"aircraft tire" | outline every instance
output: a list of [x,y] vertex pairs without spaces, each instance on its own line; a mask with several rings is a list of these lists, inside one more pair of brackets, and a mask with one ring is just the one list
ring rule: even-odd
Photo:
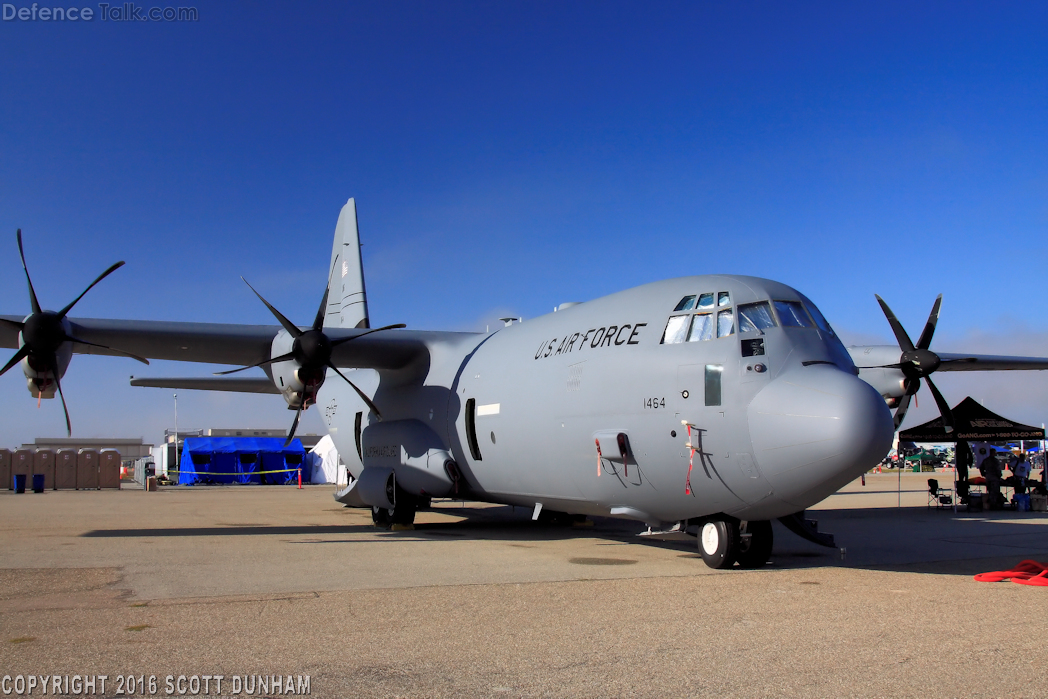
[[740,544],[740,549],[737,559],[740,567],[750,569],[762,568],[768,561],[773,550],[773,533],[770,521],[751,521],[746,523],[746,531],[750,536],[747,544]]
[[410,528],[413,524],[419,503],[416,498],[397,486],[395,498],[395,505],[393,509],[376,506],[372,506],[372,515],[373,523],[377,528],[390,529],[397,525]]
[[372,506],[372,515],[373,523],[377,528],[388,529],[392,526],[393,521],[392,521],[394,510],[377,506]]
[[710,519],[701,525],[698,535],[698,546],[701,557],[708,567],[715,569],[725,569],[733,566],[738,554],[739,528],[737,522],[718,519]]

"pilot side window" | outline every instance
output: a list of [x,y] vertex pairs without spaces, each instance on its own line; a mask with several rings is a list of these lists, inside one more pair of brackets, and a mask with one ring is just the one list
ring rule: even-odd
[[700,295],[698,302],[697,308],[701,310],[702,309],[712,309],[714,306],[714,293],[706,293]]
[[675,344],[683,342],[687,333],[689,317],[689,315],[683,315],[679,316],[671,316],[669,319],[663,335],[662,344]]
[[730,297],[729,292],[718,292],[718,307],[724,307],[730,305]]
[[756,303],[742,304],[737,307],[739,318],[739,332],[742,333],[762,330],[775,327],[776,323],[771,312],[770,305],[765,301]]
[[717,312],[717,338],[733,335],[734,331],[734,314],[731,308]]
[[774,305],[781,322],[784,327],[815,327],[814,324],[801,303],[796,301],[775,301]]
[[689,342],[702,341],[713,340],[714,334],[713,316],[707,312],[694,315],[688,339]]
[[687,311],[692,310],[695,306],[695,302],[696,296],[692,295],[683,298],[677,305],[674,310],[674,312]]
[[804,304],[805,305],[818,328],[829,335],[829,336],[834,338],[835,334],[831,327],[818,309],[811,303]]

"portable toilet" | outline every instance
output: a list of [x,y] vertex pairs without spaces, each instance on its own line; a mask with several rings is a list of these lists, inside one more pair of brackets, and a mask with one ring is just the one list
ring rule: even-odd
[[99,454],[99,487],[102,489],[120,489],[122,458],[120,452],[115,449],[103,449]]
[[6,449],[0,449],[0,483],[6,483],[8,488],[13,488],[13,480],[11,470],[11,459],[12,455],[10,450]]
[[73,448],[62,448],[57,451],[55,457],[55,490],[74,490],[77,486],[77,451]]
[[78,490],[86,490],[88,489],[97,490],[99,486],[99,452],[94,449],[84,448],[79,450],[77,455],[76,486]]
[[33,475],[44,475],[44,486],[45,490],[53,490],[55,487],[55,454],[53,450],[41,448],[36,450],[34,457]]
[[23,448],[16,450],[12,457],[10,473],[7,484],[7,489],[14,489],[13,481],[15,475],[24,475],[27,482],[31,481],[31,477],[33,470],[33,466],[35,455],[33,450]]

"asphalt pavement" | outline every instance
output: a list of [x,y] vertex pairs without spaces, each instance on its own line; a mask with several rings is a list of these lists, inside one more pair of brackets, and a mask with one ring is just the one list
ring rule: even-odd
[[[762,570],[709,571],[688,535],[640,536],[642,524],[599,517],[581,528],[532,523],[529,510],[445,501],[418,516],[415,531],[376,531],[367,511],[343,508],[332,500],[332,487],[229,486],[28,494],[0,493],[0,677],[95,678],[94,696],[116,696],[116,678],[136,696],[194,695],[201,696],[249,696],[284,696],[306,688],[316,697],[1039,696],[1048,694],[1048,588],[974,582],[974,573],[1011,567],[1025,558],[1048,562],[1048,514],[1014,512],[972,513],[927,507],[926,474],[882,474],[855,482],[808,512],[836,537],[836,549],[817,547],[776,524],[773,560]],[[945,485],[952,475],[934,474]]]

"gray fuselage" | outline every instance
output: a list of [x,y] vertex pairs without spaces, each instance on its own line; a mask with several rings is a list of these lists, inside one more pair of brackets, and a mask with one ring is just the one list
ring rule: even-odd
[[[762,278],[717,275],[680,278],[641,286],[482,335],[433,333],[427,340],[428,362],[397,372],[372,372],[372,381],[361,381],[382,411],[384,422],[379,424],[343,382],[326,381],[317,400],[336,444],[354,477],[368,466],[393,464],[399,482],[410,483],[407,439],[397,440],[396,425],[428,433],[430,452],[444,448],[463,477],[458,496],[581,514],[630,517],[658,525],[721,512],[745,520],[763,520],[788,515],[815,504],[875,464],[890,448],[894,425],[884,399],[857,375],[851,358],[810,301],[790,287]],[[698,307],[706,294],[712,294],[713,306]],[[389,460],[395,449],[404,457]],[[363,379],[368,370],[352,372]]]

